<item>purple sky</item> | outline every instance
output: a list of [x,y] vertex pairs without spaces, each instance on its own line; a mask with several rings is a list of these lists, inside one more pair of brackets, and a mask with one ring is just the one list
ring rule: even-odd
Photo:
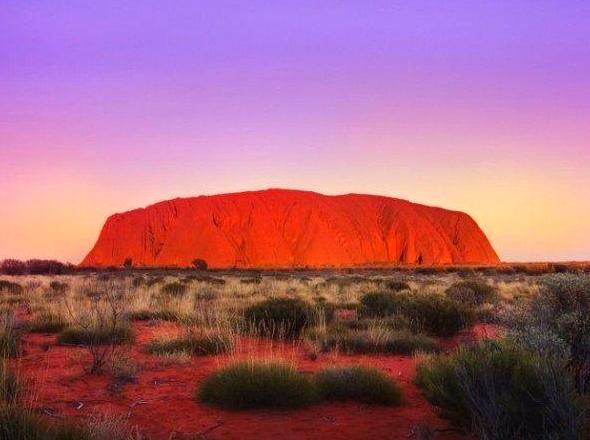
[[93,243],[107,214],[178,196],[273,187],[310,189],[326,193],[363,192],[384,194],[466,211],[476,218],[504,260],[590,259],[590,1],[270,2],[147,2],[102,1],[98,2],[4,1],[0,12],[0,257],[54,257],[78,262]]

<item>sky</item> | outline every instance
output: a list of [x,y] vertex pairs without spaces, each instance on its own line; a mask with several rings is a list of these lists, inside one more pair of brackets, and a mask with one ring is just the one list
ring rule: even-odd
[[387,195],[468,212],[478,222],[504,261],[590,260],[590,1],[559,1],[391,1],[137,1],[105,0],[94,2],[3,0],[0,9],[0,258],[53,258],[78,263],[92,247],[107,216],[170,198],[277,187],[312,190],[329,194],[366,193]]

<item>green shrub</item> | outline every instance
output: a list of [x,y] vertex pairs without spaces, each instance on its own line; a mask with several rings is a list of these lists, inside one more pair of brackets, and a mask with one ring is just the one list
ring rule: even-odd
[[442,408],[444,412],[453,422],[473,431],[480,438],[491,439],[577,439],[582,422],[582,412],[576,397],[572,381],[559,365],[549,363],[507,340],[485,341],[473,346],[462,346],[454,354],[437,356],[419,365],[415,381],[430,402]]
[[313,311],[310,305],[303,301],[298,299],[282,298],[271,298],[250,306],[244,312],[244,318],[247,324],[251,326],[260,334],[275,337],[284,337],[289,338],[298,337],[306,327],[313,323],[314,317]]
[[19,284],[18,283],[6,280],[0,280],[0,293],[7,293],[15,295],[19,295],[23,293],[24,292],[24,288]]
[[315,334],[312,332],[309,337],[312,342],[316,344],[320,352],[325,352],[336,349],[340,350],[348,354],[412,354],[416,352],[436,352],[440,350],[440,346],[436,340],[425,335],[412,333],[407,331],[393,331],[386,329],[378,329],[356,330],[351,331],[343,330],[333,329],[325,334]]
[[370,292],[365,294],[360,298],[361,308],[360,312],[363,317],[386,317],[398,312],[400,308],[400,302],[396,294],[389,291],[378,291],[376,292]]
[[64,345],[78,345],[82,346],[99,345],[116,345],[129,343],[133,341],[134,335],[131,326],[125,322],[122,323],[113,328],[112,327],[96,328],[87,328],[73,327],[67,328],[61,331],[58,336],[58,343]]
[[183,296],[187,292],[187,287],[185,284],[178,282],[172,282],[164,285],[160,290],[161,293],[165,295],[177,297]]
[[318,372],[316,376],[316,382],[320,394],[324,399],[341,401],[346,400],[350,400],[368,404],[377,404],[390,406],[395,405],[399,405],[401,401],[401,391],[395,382],[382,371],[376,368],[359,365],[342,366],[327,368]]
[[469,306],[479,306],[488,303],[495,303],[498,298],[497,290],[485,282],[474,280],[466,280],[464,281],[456,282],[447,289],[445,293],[450,299]]
[[406,316],[409,320],[413,329],[417,331],[423,331],[438,336],[451,336],[472,324],[474,320],[474,311],[469,307],[458,303],[440,295],[434,294],[422,295],[406,295],[401,304],[401,313]]
[[27,328],[28,326],[29,331],[39,333],[56,333],[60,332],[67,327],[67,322],[61,317],[55,314],[48,311],[43,311],[35,316],[34,319],[29,322]]
[[199,355],[203,356],[219,354],[233,350],[233,340],[224,335],[218,334],[190,335],[180,336],[182,337],[163,339],[157,339],[150,342],[145,346],[145,352],[152,354],[166,356],[181,353],[186,353],[192,355]]
[[287,363],[246,361],[234,363],[222,368],[205,379],[196,392],[196,397],[202,402],[232,409],[265,408],[295,408],[305,406],[316,402],[318,398],[316,389],[313,382],[307,377],[297,371],[293,365]]
[[526,303],[516,316],[512,316],[509,324],[512,328],[515,336],[530,349],[536,351],[542,356],[550,356],[567,359],[570,370],[574,373],[578,390],[585,394],[590,392],[590,275],[557,274],[541,277],[539,294],[533,297],[530,302]]

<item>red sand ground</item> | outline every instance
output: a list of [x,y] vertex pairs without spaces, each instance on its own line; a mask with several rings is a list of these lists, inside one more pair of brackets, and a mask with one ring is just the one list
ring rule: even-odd
[[[34,391],[32,406],[49,417],[66,420],[89,417],[97,412],[128,416],[130,425],[135,426],[150,439],[192,439],[196,438],[219,439],[398,439],[413,438],[414,426],[425,423],[438,431],[437,440],[469,438],[449,428],[448,423],[439,417],[436,410],[423,398],[412,382],[415,372],[415,360],[406,356],[349,356],[334,354],[321,356],[318,360],[310,360],[301,347],[246,339],[240,342],[237,353],[228,356],[206,357],[194,357],[186,364],[168,364],[157,357],[141,353],[141,346],[156,336],[177,331],[174,325],[169,323],[135,323],[137,339],[129,354],[142,366],[136,382],[124,385],[118,393],[109,392],[110,375],[88,375],[81,368],[88,355],[83,349],[57,346],[54,335],[29,334],[24,337],[25,355],[14,362]],[[312,372],[326,365],[362,362],[384,369],[399,383],[405,396],[403,405],[399,407],[366,406],[353,403],[328,403],[297,410],[277,410],[225,411],[198,403],[191,397],[196,385],[217,368],[229,360],[251,356],[253,352],[265,356],[270,355],[294,360],[303,372]],[[495,336],[495,328],[488,326],[478,326],[473,330],[446,342],[448,347],[482,335]]]
[[312,192],[274,189],[270,190],[177,199],[161,202],[145,208],[114,215],[108,218],[95,245],[83,261],[82,266],[120,266],[130,257],[135,266],[158,267],[169,266],[188,267],[197,258],[206,260],[211,268],[259,268],[389,266],[399,264],[499,264],[498,257],[485,235],[473,219],[465,213],[422,205],[395,198],[355,194],[328,196]]

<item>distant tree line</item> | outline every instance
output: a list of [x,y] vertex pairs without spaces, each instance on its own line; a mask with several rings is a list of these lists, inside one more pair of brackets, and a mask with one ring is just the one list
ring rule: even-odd
[[33,259],[24,261],[16,259],[5,259],[0,264],[0,273],[7,275],[24,275],[28,274],[32,275],[45,274],[65,274],[77,271],[77,267],[70,263],[65,263],[55,260]]

